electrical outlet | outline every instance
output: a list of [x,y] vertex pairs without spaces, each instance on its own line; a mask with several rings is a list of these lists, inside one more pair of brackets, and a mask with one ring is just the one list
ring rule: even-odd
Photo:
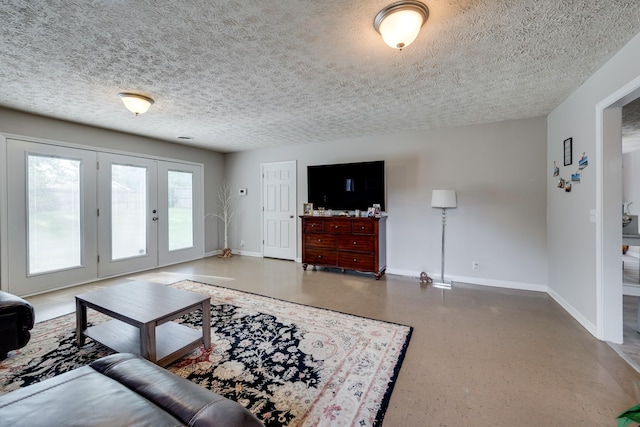
[[472,263],[472,268],[474,271],[478,271],[479,269],[479,262],[475,261],[473,262]]
[[240,244],[242,248],[243,246],[244,248],[245,244],[244,239],[243,241],[242,239]]

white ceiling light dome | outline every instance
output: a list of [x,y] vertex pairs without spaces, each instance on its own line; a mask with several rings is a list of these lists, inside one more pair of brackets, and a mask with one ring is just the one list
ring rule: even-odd
[[381,35],[386,44],[393,48],[401,50],[412,43],[417,37],[429,14],[427,6],[420,2],[416,1],[399,1],[382,9],[376,16],[374,20],[374,27]]
[[142,95],[131,93],[119,93],[118,95],[122,100],[126,108],[137,116],[146,112],[155,101],[153,99]]

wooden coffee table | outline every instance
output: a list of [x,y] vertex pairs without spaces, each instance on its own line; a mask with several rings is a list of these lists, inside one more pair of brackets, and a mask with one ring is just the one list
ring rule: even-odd
[[[210,310],[210,297],[153,283],[138,281],[131,282],[77,295],[76,300],[77,340],[78,346],[84,345],[87,336],[118,352],[134,353],[161,366],[165,366],[187,354],[202,343],[208,349],[211,341]],[[203,325],[201,331],[170,321],[190,312],[202,310]],[[114,319],[95,326],[87,327],[87,306]]]

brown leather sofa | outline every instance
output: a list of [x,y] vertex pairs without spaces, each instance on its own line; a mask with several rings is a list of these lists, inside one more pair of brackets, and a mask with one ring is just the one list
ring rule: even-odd
[[7,352],[24,347],[30,339],[30,331],[34,325],[34,310],[31,304],[21,298],[6,292],[0,290],[0,360],[4,360],[7,356]]
[[254,415],[241,405],[214,393],[166,370],[146,360],[130,354],[120,353],[101,358],[91,364],[0,396],[0,425],[15,426],[175,426],[259,427],[263,425]]

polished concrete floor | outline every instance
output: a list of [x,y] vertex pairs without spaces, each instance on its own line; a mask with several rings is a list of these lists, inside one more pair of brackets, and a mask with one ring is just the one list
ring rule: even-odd
[[[623,344],[617,344],[609,343],[613,349],[640,373],[640,334],[638,331],[638,306],[640,303],[639,296],[623,295]],[[636,256],[627,255],[623,255],[623,283],[628,286],[632,286],[636,287],[640,286],[640,259]]]
[[303,271],[300,264],[288,261],[235,256],[229,259],[209,258],[28,298],[36,307],[37,321],[74,311],[73,295],[96,287],[107,286],[136,278],[168,284],[184,279],[190,279],[270,296],[300,303],[413,326],[413,335],[384,420],[384,426],[614,426],[617,413],[640,402],[640,375],[605,343],[595,339],[546,294],[458,284],[448,291],[421,284],[414,278],[386,275],[378,281],[368,275],[335,271]]

